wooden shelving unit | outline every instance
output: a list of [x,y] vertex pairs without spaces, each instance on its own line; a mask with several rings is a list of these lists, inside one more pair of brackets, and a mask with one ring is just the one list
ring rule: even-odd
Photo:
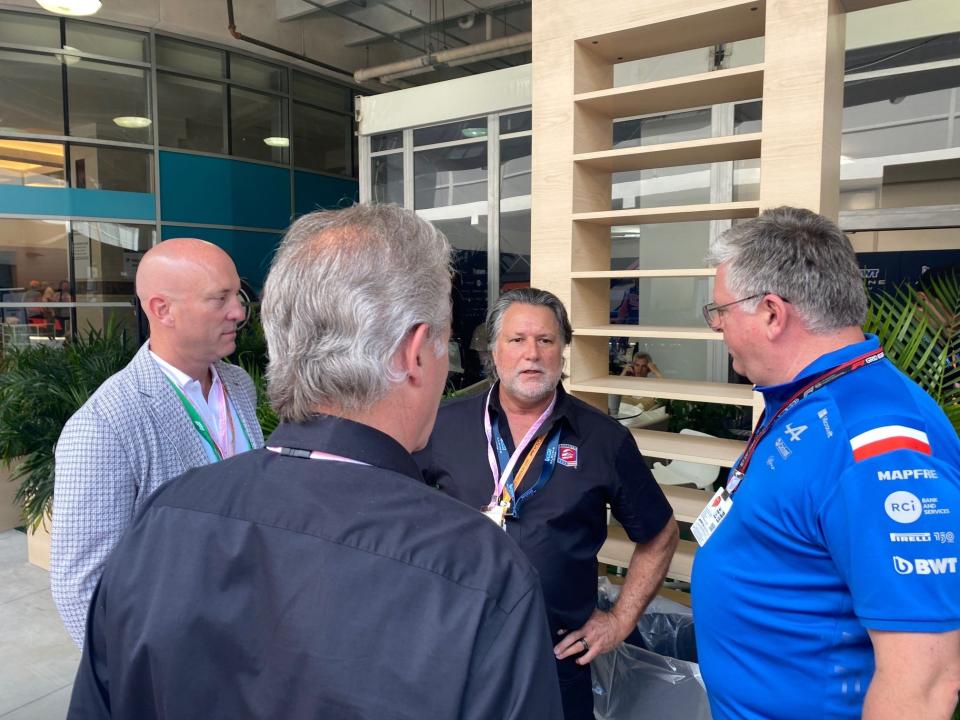
[[[625,530],[617,525],[611,525],[608,529],[608,538],[597,557],[598,563],[622,567],[628,567],[635,545],[627,536]],[[667,573],[668,577],[683,581],[689,581],[696,547],[694,542],[681,540]]]
[[[533,129],[538,141],[533,158],[532,222],[532,285],[553,290],[567,305],[575,327],[568,366],[570,390],[597,406],[604,406],[607,393],[750,407],[755,423],[762,406],[751,387],[724,383],[608,376],[608,337],[632,336],[684,340],[722,340],[707,328],[610,325],[610,280],[630,278],[711,278],[715,271],[705,268],[612,270],[611,227],[618,226],[736,220],[758,216],[761,209],[786,204],[809,208],[833,217],[837,214],[844,50],[843,11],[886,4],[895,0],[694,0],[637,4],[636,0],[607,0],[601,13],[578,0],[557,0],[534,6]],[[641,196],[635,208],[611,210],[613,173],[710,164],[712,173],[718,164],[760,158],[759,200],[718,202],[721,191],[711,192],[711,203],[664,207],[641,207],[649,201]],[[763,133],[718,136],[731,130],[720,122],[712,138],[629,148],[613,148],[613,120],[757,99],[763,102]],[[619,87],[614,86],[615,64],[702,48],[749,38],[764,38],[762,63]],[[634,429],[633,435],[644,454],[729,467],[743,448],[743,442]],[[621,530],[614,528],[599,557],[601,561],[624,567],[634,548]],[[678,517],[690,519],[704,498],[684,488],[669,488],[668,495]],[[682,542],[668,574],[688,580],[696,546]]]

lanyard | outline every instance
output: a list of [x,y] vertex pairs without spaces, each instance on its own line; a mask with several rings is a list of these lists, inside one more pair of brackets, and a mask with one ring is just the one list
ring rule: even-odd
[[[234,448],[229,448],[229,455],[223,453],[227,448],[221,449],[214,440],[205,423],[193,405],[178,386],[164,372],[164,377],[174,390],[185,409],[194,427],[202,440],[208,444],[217,459],[221,460],[234,454]],[[223,404],[226,409],[226,414],[232,430],[233,422],[225,387],[221,382],[221,390],[223,394]],[[249,448],[254,447],[244,426],[238,415],[238,423]]]
[[[527,470],[547,436],[542,434],[530,448],[521,467],[512,478],[508,478],[504,490],[507,495],[506,499],[511,506],[510,513],[514,517],[519,517],[519,511],[520,505],[531,497],[543,487],[552,475],[556,465],[561,428],[559,421],[556,427],[551,431],[540,475],[536,483],[518,496],[517,491]],[[501,463],[508,461],[505,444],[502,445],[498,422],[494,429],[496,435],[498,454]]]
[[737,491],[746,473],[757,447],[781,417],[808,396],[832,382],[850,373],[884,358],[884,351],[880,349],[857,357],[822,373],[803,386],[773,415],[768,423],[764,424],[766,410],[762,413],[758,427],[749,439],[744,452],[731,472],[727,488],[731,496]]
[[[498,428],[493,428],[490,421],[490,398],[498,386],[494,386],[488,393],[484,411],[484,426],[487,442],[488,461],[494,481],[494,488],[490,505],[498,504],[506,486],[510,483],[509,493],[512,498],[514,494],[513,469],[524,450],[550,416],[555,406],[557,397],[556,391],[548,406],[518,443],[512,456],[508,455],[506,445]],[[524,497],[531,495],[545,483],[549,476],[543,477],[548,465],[545,459],[544,468],[541,472],[541,477],[533,489],[524,494]],[[548,466],[551,473],[556,457],[556,448],[554,448],[553,461]],[[557,443],[551,441],[550,445],[558,445],[559,429],[555,431]],[[504,471],[498,471],[501,464]],[[498,456],[501,462],[498,466]]]

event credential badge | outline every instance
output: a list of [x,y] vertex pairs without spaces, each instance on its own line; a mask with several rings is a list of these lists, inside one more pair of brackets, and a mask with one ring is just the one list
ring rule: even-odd
[[733,500],[726,488],[721,487],[715,494],[691,526],[691,530],[698,543],[701,547],[705,545],[707,541],[722,521],[728,515],[733,504]]

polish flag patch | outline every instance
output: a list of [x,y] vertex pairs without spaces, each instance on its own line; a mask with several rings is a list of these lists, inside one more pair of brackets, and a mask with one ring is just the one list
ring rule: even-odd
[[889,425],[866,431],[850,439],[850,444],[853,451],[855,461],[858,462],[890,452],[903,449],[919,452],[930,456],[931,452],[927,434],[918,429],[902,425]]
[[560,444],[558,450],[558,462],[563,465],[574,468],[578,468],[578,450],[577,446],[566,444]]

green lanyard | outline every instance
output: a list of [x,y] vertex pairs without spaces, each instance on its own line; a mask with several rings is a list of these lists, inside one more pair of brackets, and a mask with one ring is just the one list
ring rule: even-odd
[[[212,437],[205,423],[193,405],[178,386],[164,373],[164,377],[174,390],[185,409],[194,427],[203,441],[207,443],[218,460],[223,460],[223,454]],[[237,419],[249,449],[253,448],[252,442],[237,412]],[[232,417],[230,405],[225,388],[222,384],[227,417]]]

